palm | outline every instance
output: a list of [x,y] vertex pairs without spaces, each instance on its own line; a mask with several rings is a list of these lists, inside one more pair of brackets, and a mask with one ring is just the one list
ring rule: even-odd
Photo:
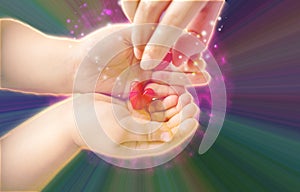
[[[136,66],[135,69],[137,66],[137,62],[138,62],[133,53],[132,48],[128,48],[121,53],[115,56],[105,67],[101,72],[96,85],[96,91],[107,94],[117,96],[116,94],[123,94],[125,87],[126,84],[130,83],[130,81],[134,78],[138,78],[138,77],[140,73],[136,73],[134,70],[130,70],[130,66]],[[124,83],[124,84],[121,89],[117,91],[113,91],[113,89],[118,81]],[[128,77],[128,73],[132,74],[131,75],[131,76],[133,78]],[[126,72],[127,77],[124,77]]]
[[[132,29],[127,26],[129,25],[114,25],[109,27],[103,28],[97,31],[96,37],[93,36],[86,40],[96,42],[91,46],[91,50],[86,54],[84,59],[81,64],[77,68],[77,73],[75,79],[75,92],[97,92],[117,96],[113,94],[121,94],[119,93],[112,93],[112,89],[113,89],[118,79],[122,78],[122,83],[126,84],[130,83],[130,79],[124,77],[120,77],[122,72],[126,71],[128,76],[129,71],[131,78],[137,78],[143,74],[144,72],[141,71],[138,66],[138,61],[133,54],[133,50],[131,40],[131,33]],[[135,69],[137,70],[132,70],[129,66],[136,66]],[[99,41],[98,36],[101,37]],[[123,89],[118,91],[124,91]]]

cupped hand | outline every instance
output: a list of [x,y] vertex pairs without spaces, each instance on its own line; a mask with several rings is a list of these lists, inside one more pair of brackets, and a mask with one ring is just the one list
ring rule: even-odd
[[[187,121],[191,127],[187,127],[187,129],[194,127],[196,123],[198,125],[197,119],[199,114],[199,107],[194,103],[190,94],[186,93],[180,95],[177,102],[170,105],[162,111],[151,111],[148,116],[144,112],[132,110],[126,102],[122,101],[111,103],[100,101],[96,101],[95,108],[96,106],[96,112],[101,126],[108,137],[116,143],[119,144],[136,141],[151,142],[170,142],[176,133],[177,134],[179,128],[181,124]],[[159,117],[152,117],[156,113],[160,113],[158,114],[165,119],[156,119]],[[169,105],[164,99],[164,105]]]
[[[101,145],[108,145],[108,143],[101,143],[105,140],[100,138],[105,137],[117,145],[130,142],[167,142],[171,141],[175,134],[181,134],[184,132],[189,135],[198,125],[199,108],[194,102],[192,97],[189,93],[185,92],[178,97],[178,102],[175,103],[167,109],[165,111],[168,117],[163,121],[156,121],[144,115],[136,115],[141,112],[134,111],[130,108],[127,101],[112,99],[110,97],[99,94],[84,94],[74,99],[74,110],[77,124],[81,137],[84,140],[76,143],[87,144],[97,142]],[[92,116],[96,117],[97,123],[92,120]],[[180,130],[184,123],[184,130]],[[93,108],[89,108],[86,106],[93,106]],[[95,104],[90,105],[91,102]],[[99,132],[94,130],[101,130]]]
[[[82,40],[82,52],[85,56],[82,62],[74,67],[76,72],[74,76],[74,92],[89,93],[97,92],[113,96],[115,97],[120,96],[123,98],[129,96],[129,87],[131,83],[137,79],[141,79],[145,80],[150,79],[155,79],[166,82],[169,82],[169,85],[183,86],[192,85],[207,85],[210,79],[209,75],[205,70],[205,63],[202,59],[201,61],[192,63],[188,62],[178,67],[173,65],[170,60],[166,61],[165,67],[161,69],[157,69],[150,71],[145,71],[139,67],[139,60],[135,59],[131,38],[134,28],[130,25],[125,24],[121,25],[113,25],[99,30]],[[118,87],[121,82],[123,84]]]
[[[165,1],[127,0],[122,0],[122,9],[129,20],[137,26],[132,34],[132,41],[134,45],[134,53],[137,58],[141,60],[141,67],[144,69],[152,69],[159,65],[160,61],[164,58],[170,48],[174,46],[176,41],[178,48],[178,43],[182,45],[181,42],[185,40],[187,34],[181,34],[184,30],[189,32],[196,37],[205,45],[208,43],[213,31],[219,13],[223,6],[224,0],[206,1],[195,0],[193,1],[176,1],[169,0]],[[196,52],[192,55],[183,55],[178,60],[178,57],[181,53],[174,51],[173,63],[179,65],[181,64],[184,59],[188,59],[192,56],[196,59],[206,46],[198,46]],[[192,44],[184,43],[192,49],[196,47]],[[155,60],[156,62],[148,63],[147,60]],[[149,26],[144,24],[154,24]]]

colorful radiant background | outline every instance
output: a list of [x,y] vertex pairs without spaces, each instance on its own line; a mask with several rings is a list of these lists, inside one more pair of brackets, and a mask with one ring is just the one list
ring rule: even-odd
[[[45,187],[44,191],[192,191],[300,191],[300,59],[300,3],[296,1],[266,0],[264,1],[228,0],[220,18],[210,48],[220,65],[227,85],[228,103],[227,113],[223,128],[215,144],[208,152],[201,156],[196,153],[200,142],[195,140],[176,158],[164,165],[149,170],[130,170],[116,167],[106,163],[90,152],[83,151],[70,163]],[[25,1],[13,0],[0,0],[0,16],[17,18],[46,33],[62,36],[81,37],[102,26],[118,22],[127,22],[119,6],[117,1],[101,0],[82,1],[78,0]],[[0,91],[0,131],[2,135],[46,107],[62,99],[62,97],[28,95],[4,91]]]

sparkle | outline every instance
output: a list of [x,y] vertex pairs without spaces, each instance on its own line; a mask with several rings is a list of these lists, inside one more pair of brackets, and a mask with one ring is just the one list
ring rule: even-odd
[[103,75],[102,79],[105,80],[109,79],[108,78],[108,76],[107,75]]
[[182,55],[179,55],[178,58],[181,59],[182,59]]
[[67,19],[66,22],[69,23],[71,22],[71,19]]
[[210,21],[210,25],[213,26],[215,25],[215,21],[211,20],[213,21]]
[[193,71],[192,76],[196,76],[196,73],[194,72]]
[[223,64],[226,62],[225,57],[221,57],[223,58],[221,59]]
[[77,24],[73,26],[75,27],[73,28],[76,28],[77,30],[78,26]]
[[218,48],[218,45],[216,44],[214,44],[214,48]]
[[206,59],[209,59],[210,57],[209,53],[208,55],[207,53],[205,56]]
[[219,21],[223,20],[221,19],[223,18],[219,16],[217,19]]
[[204,29],[201,33],[202,36],[206,36],[207,34],[207,33]]
[[82,33],[79,35],[84,36],[84,33]]
[[74,31],[72,30],[71,29],[70,34],[74,34]]
[[203,42],[206,43],[207,41],[207,39],[204,39]]
[[197,61],[195,61],[193,62],[194,66],[198,66],[199,65]]
[[104,9],[104,13],[107,15],[112,15],[112,10],[108,9]]
[[199,44],[199,42],[195,42],[195,45],[198,46]]
[[102,69],[103,68],[99,67],[96,69],[100,72]]
[[221,25],[218,29],[218,31],[221,31],[223,27],[223,25]]

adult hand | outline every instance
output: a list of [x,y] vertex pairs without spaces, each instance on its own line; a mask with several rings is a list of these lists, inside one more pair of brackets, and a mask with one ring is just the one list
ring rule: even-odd
[[[182,41],[186,40],[186,33],[182,38],[181,36],[184,29],[189,31],[201,40],[205,45],[208,43],[214,28],[214,24],[224,3],[224,0],[206,1],[195,0],[193,1],[178,1],[174,0],[160,1],[132,0],[122,0],[122,7],[125,14],[130,21],[138,25],[132,35],[132,39],[134,46],[134,53],[137,58],[141,60],[141,67],[144,69],[152,69],[156,67],[165,56],[169,50],[175,43],[177,40],[177,47],[182,45]],[[183,60],[193,56],[197,59],[199,54],[206,47],[198,46],[198,50],[191,55],[186,55],[180,56],[178,61],[179,54],[175,49],[173,63],[179,65],[181,64]],[[150,23],[158,25],[144,25]],[[191,49],[195,46],[191,44],[187,44],[192,46]],[[152,60],[152,62],[145,62],[148,60]]]
[[[134,56],[131,38],[134,28],[130,25],[113,25],[97,31],[83,39],[82,39],[80,48],[85,55],[85,59],[74,67],[75,81],[74,92],[82,92],[86,93],[97,92],[115,96],[128,97],[129,93],[129,87],[132,81],[136,79],[145,79],[143,80],[155,79],[159,81],[168,82],[169,85],[174,86],[199,85],[206,85],[211,78],[205,70],[205,63],[202,61],[198,62],[197,66],[191,65],[187,63],[178,67],[172,66],[167,61],[164,70],[158,70],[148,71],[142,70],[139,66],[139,61]],[[86,47],[92,48],[87,54]],[[122,84],[120,87],[117,83]]]

